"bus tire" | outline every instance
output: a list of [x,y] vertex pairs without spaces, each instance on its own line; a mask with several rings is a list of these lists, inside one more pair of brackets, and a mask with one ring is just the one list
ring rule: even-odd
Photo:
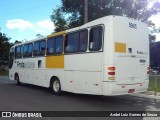
[[53,93],[53,94],[57,95],[61,95],[62,90],[61,92],[61,86],[60,82],[58,78],[52,78],[51,81],[50,87]]
[[15,80],[17,81],[17,85],[21,85],[21,82],[20,82],[18,74],[15,75]]

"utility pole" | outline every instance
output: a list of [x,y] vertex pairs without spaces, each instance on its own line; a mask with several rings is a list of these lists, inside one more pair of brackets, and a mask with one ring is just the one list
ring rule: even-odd
[[88,21],[88,0],[85,0],[84,11],[84,23],[87,23]]
[[112,4],[112,15],[114,15],[114,0],[111,0]]

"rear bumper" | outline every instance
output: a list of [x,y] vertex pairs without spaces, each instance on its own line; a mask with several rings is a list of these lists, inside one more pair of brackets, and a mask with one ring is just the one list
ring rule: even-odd
[[105,96],[121,95],[128,94],[132,94],[128,92],[130,91],[128,90],[134,90],[133,94],[134,93],[135,93],[147,91],[149,82],[149,80],[146,80],[144,83],[140,84],[123,85],[119,85],[115,82],[103,82],[103,93],[101,93]]

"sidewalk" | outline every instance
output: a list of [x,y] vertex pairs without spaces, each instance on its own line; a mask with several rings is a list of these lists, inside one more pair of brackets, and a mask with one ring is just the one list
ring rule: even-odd
[[156,99],[160,100],[160,92],[157,92],[157,96],[153,95],[156,93],[153,91],[147,91],[145,92],[132,94],[130,95],[134,96],[143,97],[152,99]]

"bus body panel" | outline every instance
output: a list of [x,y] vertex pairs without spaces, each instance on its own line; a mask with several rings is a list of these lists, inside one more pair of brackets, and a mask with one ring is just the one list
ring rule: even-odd
[[[121,16],[120,18],[114,19],[114,24],[113,31],[114,35],[113,41],[116,43],[121,43],[125,44],[125,48],[126,46],[124,53],[123,51],[115,52],[114,57],[114,61],[116,68],[116,77],[118,84],[127,84],[142,83],[146,81],[144,80],[148,80],[147,69],[149,66],[149,45],[148,32],[146,24],[142,23],[139,21],[132,20],[128,19],[123,19]],[[125,29],[125,32],[122,32],[123,29]],[[121,48],[122,50],[122,45],[119,44]],[[115,44],[115,49],[116,51],[116,47],[117,47]],[[127,81],[128,79],[128,83]]]
[[[106,73],[106,75],[104,75],[103,90],[103,94],[106,95],[112,95],[129,94],[130,92],[129,90],[133,90],[132,92],[142,92],[147,90],[149,77],[148,78],[147,70],[149,67],[149,43],[147,25],[139,21],[137,21],[132,19],[121,17],[117,17],[117,16],[111,18],[110,25],[105,25],[107,30],[108,26],[110,28],[109,32],[104,34],[107,40],[108,38],[110,42],[105,41],[104,45],[105,53],[103,54],[107,54],[110,48],[111,53],[110,51],[109,55],[106,55],[104,59],[105,61],[104,71],[105,69]],[[112,67],[112,65],[116,69],[112,72],[115,72],[114,78],[116,79],[112,80],[109,80],[108,77],[112,77],[111,76],[107,74],[109,72],[108,67]],[[112,48],[108,46],[108,45],[112,46]],[[107,87],[109,87],[109,92],[107,88]]]
[[80,54],[66,55],[65,58],[65,69],[64,67],[65,73],[64,84],[66,84],[64,89],[71,92],[80,93],[100,94],[102,94],[102,72],[102,52],[97,52],[99,53],[92,53]]

